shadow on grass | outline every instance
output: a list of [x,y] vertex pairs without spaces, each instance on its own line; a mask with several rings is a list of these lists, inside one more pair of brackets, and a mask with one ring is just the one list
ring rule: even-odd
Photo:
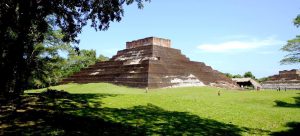
[[[289,107],[300,108],[300,96],[296,96],[298,97],[292,97],[295,99],[295,103],[288,103],[283,101],[279,101],[279,100],[274,101],[276,104],[276,106],[281,107]],[[300,93],[297,94],[300,95]]]
[[118,95],[102,94],[69,94],[65,92],[54,92],[56,91],[37,94],[32,94],[23,96],[22,104],[16,109],[12,111],[0,112],[0,135],[234,135],[232,136],[239,135],[246,130],[231,124],[227,124],[213,120],[204,118],[185,112],[168,111],[151,104],[144,106],[137,106],[125,109],[111,108],[105,108],[101,106],[101,99],[108,97],[114,97]]
[[270,135],[277,136],[299,136],[300,132],[300,123],[298,122],[290,122],[286,124],[286,127],[289,127],[289,129],[285,131],[275,132]]

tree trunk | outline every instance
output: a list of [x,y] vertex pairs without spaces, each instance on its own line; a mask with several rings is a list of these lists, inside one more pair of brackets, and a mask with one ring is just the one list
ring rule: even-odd
[[[16,16],[12,22],[4,22],[7,26],[1,30],[1,36],[4,39],[1,41],[0,62],[1,60],[0,71],[1,78],[0,81],[0,99],[5,100],[11,100],[17,98],[22,94],[27,82],[29,73],[30,73],[28,65],[26,62],[26,59],[29,59],[26,53],[31,50],[34,44],[32,36],[30,36],[30,30],[32,25],[30,13],[28,11],[30,8],[30,2],[26,1],[20,1],[19,6],[16,6],[12,13]],[[13,36],[6,34],[11,31],[14,33]],[[14,27],[14,30],[10,30],[10,27]],[[14,23],[12,25],[8,23]]]

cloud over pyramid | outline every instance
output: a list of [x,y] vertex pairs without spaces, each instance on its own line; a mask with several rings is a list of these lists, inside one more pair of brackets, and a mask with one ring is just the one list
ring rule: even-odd
[[63,80],[63,83],[68,83],[72,82],[77,83],[89,83],[104,82],[133,87],[146,88],[180,87],[185,86],[206,86],[204,85],[232,88],[237,88],[237,84],[229,78],[201,62],[190,61],[185,55],[181,54],[181,51],[177,49],[171,48],[171,40],[153,37],[150,37],[126,43],[126,49],[120,51],[108,61],[103,62],[99,62],[82,70]]

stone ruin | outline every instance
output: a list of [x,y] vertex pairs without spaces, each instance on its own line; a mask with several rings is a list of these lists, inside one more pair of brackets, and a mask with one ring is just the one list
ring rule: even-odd
[[112,57],[109,61],[99,62],[87,68],[85,68],[71,76],[63,80],[62,83],[68,83],[72,82],[77,83],[87,83],[104,82],[133,87],[146,88],[160,88],[171,87],[194,86],[203,86],[207,85],[228,88],[239,88],[237,84],[229,78],[228,78],[223,74],[213,69],[209,66],[207,66],[202,62],[191,61],[177,49],[171,48],[171,40],[153,37],[146,38],[126,43],[126,49],[118,51],[116,55]]
[[282,90],[286,89],[293,90],[300,90],[300,70],[293,69],[289,71],[287,70],[281,71],[280,70],[278,75],[275,75],[268,77],[268,80],[262,83],[262,88],[265,89],[278,89],[280,88]]

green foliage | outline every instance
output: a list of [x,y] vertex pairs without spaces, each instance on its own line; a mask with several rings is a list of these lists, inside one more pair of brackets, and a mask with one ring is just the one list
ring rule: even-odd
[[[96,61],[96,54],[95,50],[80,50],[79,49],[77,53],[71,45],[62,41],[63,34],[59,31],[52,31],[48,33],[45,41],[41,44],[36,45],[33,53],[37,55],[34,59],[34,67],[30,75],[28,88],[38,88],[47,87],[51,85],[54,85],[60,82],[63,78],[68,76],[73,73],[78,71],[82,68],[86,67],[95,63]],[[62,57],[60,52],[66,52],[69,56],[66,58]]]
[[223,73],[226,77],[231,78],[233,78],[233,75],[229,73]]
[[36,63],[35,58],[39,55],[33,52],[36,48],[35,46],[45,42],[45,38],[52,38],[47,36],[50,31],[61,30],[63,42],[72,42],[77,43],[80,41],[76,37],[81,32],[83,27],[86,26],[88,21],[92,22],[90,26],[98,30],[108,30],[110,22],[116,21],[120,21],[124,13],[123,6],[136,2],[139,8],[143,8],[143,2],[150,0],[73,0],[71,1],[59,0],[4,0],[0,3],[0,48],[0,73],[1,77],[0,84],[0,97],[8,99],[11,97],[18,97],[26,87],[30,76]]
[[298,27],[300,26],[300,15],[298,15],[294,20],[294,24],[297,28]]
[[87,67],[90,65],[93,65],[97,61],[96,56],[96,51],[94,50],[79,50],[79,56],[75,50],[71,50],[69,53],[68,57],[65,62],[63,69],[64,73],[64,77],[68,76],[76,72],[80,71],[80,69]]
[[234,78],[241,78],[243,77],[239,74],[231,76]]
[[63,51],[71,47],[70,45],[65,43],[61,40],[63,36],[60,32],[61,31],[49,31],[46,36],[45,41],[34,46],[34,49],[32,53],[36,55],[35,56],[32,60],[32,68],[30,76],[28,82],[29,83],[28,87],[33,88],[37,88],[46,87],[50,85],[53,85],[59,82],[62,76],[61,68],[64,62],[64,58],[59,55],[59,51]]
[[255,79],[255,76],[251,73],[253,72],[247,71],[249,72],[245,72],[243,77]]
[[[105,83],[92,83],[90,84],[69,84],[52,87],[50,89],[63,90],[73,95],[69,97],[58,98],[52,101],[52,105],[57,106],[56,108],[50,108],[58,110],[62,108],[64,112],[77,116],[95,119],[103,119],[114,122],[119,122],[123,124],[128,124],[142,130],[149,132],[148,135],[171,134],[175,133],[184,135],[185,132],[191,135],[200,133],[209,135],[220,134],[224,131],[218,133],[216,129],[222,126],[231,128],[233,124],[237,129],[243,131],[236,131],[241,135],[268,135],[274,132],[287,130],[285,125],[291,122],[300,122],[300,111],[299,104],[300,100],[299,91],[294,91],[290,90],[285,92],[278,92],[269,90],[263,91],[239,91],[208,87],[167,88],[150,90],[146,94],[144,89],[139,89],[123,87]],[[46,89],[31,90],[27,92],[36,93]],[[177,126],[181,126],[185,129],[172,129]],[[201,129],[201,127],[208,128],[213,127],[207,131]],[[177,116],[185,113],[192,116]],[[211,120],[202,121],[198,118]],[[77,106],[82,108],[69,108]],[[222,93],[218,97],[218,91]],[[70,105],[63,102],[71,102]],[[223,135],[231,135],[227,130],[228,133]],[[45,105],[49,103],[42,103]],[[91,122],[85,123],[90,124]],[[211,126],[213,123],[214,127]]]
[[260,83],[262,83],[268,80],[268,77],[262,77],[264,78],[259,78],[258,81]]
[[[280,62],[282,64],[289,64],[300,63],[300,36],[298,35],[297,34],[296,38],[292,39],[287,41],[287,44],[282,47],[281,50],[290,53],[284,57]],[[294,20],[294,24],[297,28],[298,27],[300,26],[300,15],[298,15]]]
[[110,58],[103,55],[101,53],[98,58],[99,61],[108,61],[109,59]]
[[229,73],[224,73],[226,77],[227,76],[229,78],[243,78],[244,77],[249,78],[256,79],[254,75],[253,76],[252,72],[248,71],[249,72],[245,72],[243,76],[239,74],[234,75]]
[[231,78],[241,78],[243,77],[239,74],[235,75],[228,73],[223,73],[226,77]]

